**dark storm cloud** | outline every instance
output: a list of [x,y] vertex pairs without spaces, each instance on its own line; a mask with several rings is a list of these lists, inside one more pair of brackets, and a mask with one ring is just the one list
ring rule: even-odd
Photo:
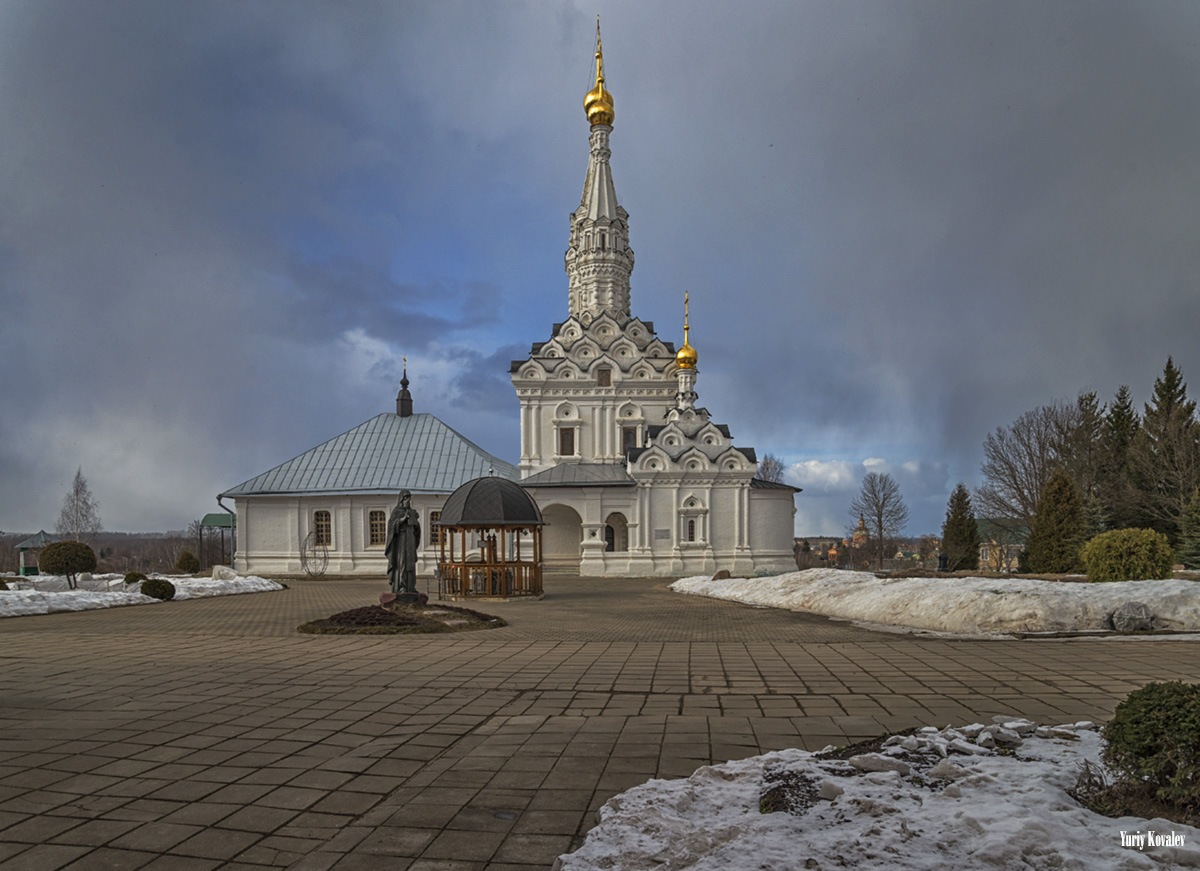
[[[76,466],[83,465],[111,528],[175,528],[212,507],[212,495],[390,407],[405,354],[418,403],[493,452],[515,460],[517,419],[507,366],[566,315],[566,216],[577,204],[588,152],[580,100],[589,83],[594,9],[554,3],[127,3],[12,3],[0,9],[0,198],[0,330],[6,353],[0,434],[0,529],[49,527]],[[1091,388],[1107,399],[1124,382],[1143,400],[1169,352],[1197,385],[1200,252],[1193,239],[1200,199],[1199,10],[1193,3],[804,3],[708,4],[611,2],[602,5],[608,79],[617,101],[612,163],[619,198],[631,214],[634,311],[677,342],[683,291],[690,290],[701,400],[741,443],[781,455],[806,493],[797,500],[801,531],[840,531],[849,492],[820,474],[862,472],[873,457],[895,473],[913,510],[912,533],[936,530],[952,483],[975,478],[983,435],[1033,406]]]

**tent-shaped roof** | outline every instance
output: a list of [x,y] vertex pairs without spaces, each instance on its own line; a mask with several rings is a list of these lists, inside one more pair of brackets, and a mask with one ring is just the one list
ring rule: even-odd
[[536,502],[521,486],[510,480],[489,476],[469,481],[461,486],[446,500],[438,522],[440,526],[522,527],[543,526],[544,522]]
[[41,548],[58,541],[43,530],[35,535],[17,544],[15,549],[22,550],[27,550]]
[[414,493],[450,493],[464,482],[490,473],[510,480],[520,477],[516,467],[486,452],[431,414],[421,413],[404,416],[392,413],[383,413],[320,445],[219,495],[232,498],[275,494],[394,493],[405,488]]

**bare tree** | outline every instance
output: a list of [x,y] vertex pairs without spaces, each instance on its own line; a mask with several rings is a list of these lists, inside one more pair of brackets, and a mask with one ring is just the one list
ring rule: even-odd
[[784,466],[783,462],[773,454],[768,453],[763,455],[758,464],[758,469],[756,477],[764,481],[775,483],[782,483],[783,480]]
[[876,541],[878,558],[877,568],[881,568],[886,554],[886,539],[897,537],[903,530],[908,520],[909,512],[903,501],[898,485],[890,475],[870,472],[864,478],[859,492],[851,502],[850,515],[862,519],[870,537]]
[[80,467],[78,469],[71,488],[65,497],[62,509],[56,525],[56,532],[60,535],[72,540],[89,544],[102,529],[99,513],[99,503],[93,496]]
[[976,517],[989,520],[1011,536],[1023,539],[1036,512],[1036,506],[1052,473],[1060,467],[1068,472],[1082,493],[1091,494],[1095,492],[1101,471],[1102,454],[1101,449],[1105,407],[1099,404],[1094,393],[1084,391],[1073,404],[1057,402],[1039,407],[1023,414],[1009,427],[1000,427],[986,437],[984,444],[983,481],[973,495]]

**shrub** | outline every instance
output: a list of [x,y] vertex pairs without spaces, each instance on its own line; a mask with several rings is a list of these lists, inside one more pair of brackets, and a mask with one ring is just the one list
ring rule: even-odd
[[1111,721],[1103,727],[1102,734],[1106,741],[1102,757],[1120,776],[1147,788],[1159,799],[1184,807],[1200,807],[1200,685],[1175,682],[1151,683],[1131,693],[1118,706]]
[[140,592],[144,595],[165,601],[172,599],[174,597],[176,590],[175,586],[169,581],[159,578],[152,578],[143,581],[140,588]]
[[186,550],[182,552],[176,565],[176,569],[181,572],[188,574],[194,574],[200,571],[201,568],[199,560],[192,552]]
[[147,580],[147,576],[143,573],[139,572],[129,572],[124,577],[123,583],[127,586],[141,583]]
[[1150,529],[1129,529],[1116,530],[1098,535],[1089,541],[1080,552],[1089,581],[1103,582],[1170,578],[1172,573],[1173,555],[1165,535]]
[[79,573],[95,571],[97,564],[96,554],[88,545],[75,541],[63,541],[50,544],[41,550],[38,559],[39,572],[55,575],[65,575],[70,589],[76,589],[75,575]]

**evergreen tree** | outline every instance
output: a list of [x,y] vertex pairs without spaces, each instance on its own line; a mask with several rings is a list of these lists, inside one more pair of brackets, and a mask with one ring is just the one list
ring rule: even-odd
[[1180,543],[1176,553],[1176,560],[1184,565],[1188,570],[1200,570],[1200,493],[1196,493],[1189,502],[1182,518]]
[[1189,501],[1200,486],[1200,427],[1195,418],[1196,402],[1187,398],[1186,384],[1180,371],[1169,357],[1162,376],[1156,379],[1151,403],[1146,404],[1141,428],[1130,452],[1131,479],[1135,488],[1139,525],[1147,526],[1165,534],[1173,546],[1179,541],[1181,517]]
[[980,542],[977,521],[972,507],[969,493],[964,483],[960,482],[953,491],[948,502],[947,513],[942,529],[942,548],[947,556],[947,571],[976,570],[979,566],[979,550]]
[[1095,494],[1102,469],[1102,437],[1104,432],[1106,408],[1099,403],[1096,393],[1089,391],[1080,393],[1073,408],[1068,407],[1057,423],[1058,430],[1054,446],[1054,456],[1058,465],[1064,467],[1075,482],[1083,498],[1088,498]]
[[1101,460],[1096,494],[1102,504],[1110,528],[1124,528],[1135,526],[1138,518],[1134,497],[1135,493],[1130,480],[1130,452],[1142,424],[1132,401],[1129,386],[1121,385],[1108,409],[1101,436]]
[[1032,523],[1025,553],[1029,571],[1036,573],[1069,573],[1079,570],[1079,548],[1083,542],[1082,499],[1068,471],[1060,468],[1052,474],[1039,501]]
[[1082,541],[1086,542],[1109,529],[1108,519],[1103,505],[1099,498],[1092,496],[1083,500],[1082,509]]

